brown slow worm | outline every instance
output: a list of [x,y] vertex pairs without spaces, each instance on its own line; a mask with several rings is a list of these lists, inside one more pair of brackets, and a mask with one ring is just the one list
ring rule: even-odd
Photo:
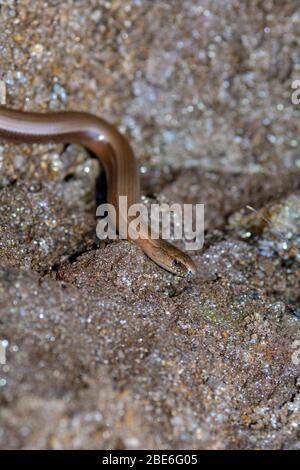
[[[116,128],[104,120],[91,114],[79,112],[33,113],[12,110],[0,106],[0,138],[9,141],[24,143],[45,143],[52,142],[81,144],[97,156],[103,165],[107,179],[108,190],[107,199],[110,204],[114,205],[117,215],[117,221],[120,216],[129,224],[128,215],[121,211],[119,205],[119,196],[128,196],[128,207],[140,201],[140,176],[133,152],[126,138],[120,134]],[[192,275],[196,270],[195,265],[191,258],[173,245],[162,239],[152,239],[147,229],[146,236],[132,240],[157,264],[168,271],[180,276]],[[128,233],[128,237],[132,239]]]

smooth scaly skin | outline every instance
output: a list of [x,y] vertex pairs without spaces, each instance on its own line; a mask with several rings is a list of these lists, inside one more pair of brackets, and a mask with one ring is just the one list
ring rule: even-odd
[[[44,143],[53,142],[82,144],[98,157],[105,169],[108,186],[107,201],[115,207],[118,221],[119,216],[128,222],[127,213],[123,214],[119,207],[119,196],[127,196],[129,206],[140,201],[140,177],[133,152],[127,140],[118,132],[116,128],[102,119],[90,114],[78,112],[33,113],[11,110],[0,106],[0,138],[4,140],[22,143]],[[169,243],[161,239],[151,239],[147,228],[143,235],[133,240],[154,262],[163,268],[179,276],[186,276],[196,272],[195,264],[190,257]],[[121,234],[125,236],[130,234]]]

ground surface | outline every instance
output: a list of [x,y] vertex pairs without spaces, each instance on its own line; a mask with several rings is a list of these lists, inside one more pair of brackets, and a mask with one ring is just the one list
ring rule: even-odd
[[[176,278],[154,265],[137,247],[122,240],[102,245],[95,237],[96,180],[100,170],[97,164],[81,147],[0,145],[0,339],[6,340],[7,365],[0,365],[0,444],[2,448],[286,448],[299,448],[300,401],[299,390],[300,259],[299,254],[300,199],[299,108],[291,102],[291,81],[300,78],[300,21],[298,0],[262,1],[126,1],[74,0],[64,3],[54,1],[12,0],[0,5],[0,79],[6,86],[7,106],[37,111],[75,109],[90,111],[111,120],[128,136],[140,161],[143,190],[148,202],[206,203],[206,233],[204,249],[194,256],[199,272],[190,280]],[[260,211],[258,215],[246,208],[247,204]]]

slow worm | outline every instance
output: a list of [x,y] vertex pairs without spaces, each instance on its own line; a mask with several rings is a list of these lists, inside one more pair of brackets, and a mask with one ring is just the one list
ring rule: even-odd
[[[47,143],[52,142],[81,144],[93,153],[103,164],[107,179],[108,191],[107,197],[108,203],[114,205],[118,221],[119,216],[129,224],[128,215],[121,212],[119,205],[119,196],[127,196],[129,206],[140,201],[140,176],[133,152],[126,138],[120,134],[116,128],[104,120],[91,114],[79,112],[33,113],[12,110],[0,106],[0,136],[3,140],[21,143]],[[161,238],[152,239],[146,227],[147,233],[133,240],[129,233],[125,234],[135,243],[158,265],[168,271],[180,276],[188,276],[196,272],[195,264],[189,256],[171,244]]]

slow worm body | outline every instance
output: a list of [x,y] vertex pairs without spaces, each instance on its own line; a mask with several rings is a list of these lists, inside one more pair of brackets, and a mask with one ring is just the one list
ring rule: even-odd
[[[0,106],[0,138],[4,140],[21,143],[47,143],[51,142],[66,143],[76,143],[84,146],[94,154],[102,162],[106,174],[108,191],[107,198],[108,202],[114,206],[117,213],[117,221],[120,216],[129,224],[128,214],[122,213],[119,206],[119,196],[127,196],[128,207],[140,201],[140,181],[139,172],[133,152],[126,138],[119,133],[116,128],[104,120],[91,114],[78,112],[33,113],[11,110]],[[195,264],[190,257],[163,239],[152,239],[147,227],[145,233],[138,237],[130,237],[130,233],[126,234],[135,243],[157,264],[163,268],[179,276],[186,276],[196,272]]]

